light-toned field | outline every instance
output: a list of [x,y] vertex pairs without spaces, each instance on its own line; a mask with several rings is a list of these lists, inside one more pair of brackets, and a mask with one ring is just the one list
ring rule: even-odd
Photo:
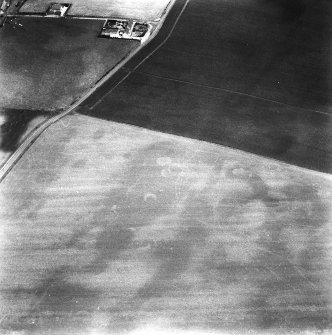
[[[161,17],[162,13],[170,2],[170,0],[92,0],[72,0],[67,2],[73,4],[67,13],[67,14],[77,16],[108,17],[112,17],[129,18],[147,20],[155,20]],[[27,0],[20,10],[20,12],[33,13],[45,13],[49,6],[54,1],[46,0]]]
[[48,129],[28,151],[0,185],[1,259],[0,283],[2,330],[42,334],[47,333],[111,334],[152,325],[164,330],[182,328],[203,331],[272,331],[280,333],[331,329],[332,293],[331,204],[332,181],[330,176],[308,171],[216,145],[154,132],[125,125],[74,115],[65,118]]
[[3,165],[11,155],[30,133],[32,131],[37,128],[45,121],[51,116],[51,114],[34,112],[35,111],[20,110],[10,109],[0,109],[0,169]]

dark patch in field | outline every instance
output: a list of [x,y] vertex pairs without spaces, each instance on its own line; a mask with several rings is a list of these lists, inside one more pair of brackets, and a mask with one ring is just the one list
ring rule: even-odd
[[16,109],[5,109],[0,112],[1,116],[5,119],[4,123],[0,126],[0,134],[1,138],[0,143],[0,150],[6,152],[14,152],[19,146],[21,141],[24,134],[27,130],[30,122],[39,116],[43,116],[48,115],[50,118],[52,114],[41,111],[22,110]]
[[135,298],[142,304],[147,300],[152,298],[176,295],[181,295],[186,289],[186,285],[180,281],[181,276],[186,270],[192,260],[192,255],[196,246],[196,248],[203,244],[207,234],[206,228],[201,226],[202,224],[193,220],[183,221],[183,228],[178,230],[176,239],[169,241],[162,241],[155,243],[152,250],[153,258],[157,265],[157,269],[153,278],[142,287],[138,291]]
[[[285,210],[282,201],[276,203],[277,207],[275,214],[271,210],[270,221],[265,222],[262,237],[259,242],[260,253],[257,258],[257,267],[255,275],[258,290],[252,297],[249,307],[258,327],[264,329],[272,328],[277,329],[281,328],[290,330],[303,329],[323,330],[332,328],[332,313],[319,274],[328,258],[322,242],[321,228],[329,221],[329,210],[321,203],[314,186],[295,184],[286,185],[283,191],[288,199],[296,199],[299,203],[289,203],[289,217],[278,218],[274,215]],[[307,203],[310,198],[310,205]]]
[[72,284],[66,281],[66,276],[72,272],[72,269],[65,267],[52,270],[38,285],[30,289],[16,288],[10,292],[14,297],[19,298],[25,297],[31,301],[29,312],[17,320],[12,320],[3,327],[11,330],[38,331],[44,330],[45,331],[50,330],[55,331],[64,328],[66,332],[71,329],[76,331],[83,328],[84,329],[89,325],[89,318],[82,318],[83,315],[87,316],[96,308],[95,301],[99,295],[98,290],[92,290],[77,284]]
[[267,4],[269,4],[275,8],[277,13],[278,13],[279,10],[280,20],[282,22],[293,22],[300,19],[305,13],[306,9],[306,1],[300,0],[294,0],[290,1],[286,0],[262,0],[259,2],[261,2],[263,6]]

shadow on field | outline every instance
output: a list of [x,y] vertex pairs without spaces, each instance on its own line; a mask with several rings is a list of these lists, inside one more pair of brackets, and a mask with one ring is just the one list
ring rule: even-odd
[[24,135],[28,129],[30,123],[39,117],[45,116],[47,115],[51,118],[52,114],[41,111],[36,111],[13,109],[5,109],[0,111],[1,116],[4,120],[0,127],[0,150],[7,153],[14,152],[18,147]]
[[19,287],[12,291],[13,296],[17,298],[26,297],[26,299],[31,299],[29,314],[16,319],[8,320],[5,324],[4,328],[13,331],[29,331],[33,332],[41,328],[55,331],[61,329],[66,329],[66,332],[72,329],[76,331],[87,326],[77,315],[88,314],[99,294],[98,290],[89,289],[80,285],[68,283],[65,278],[70,270],[66,267],[61,267],[49,272],[40,283],[31,289]]

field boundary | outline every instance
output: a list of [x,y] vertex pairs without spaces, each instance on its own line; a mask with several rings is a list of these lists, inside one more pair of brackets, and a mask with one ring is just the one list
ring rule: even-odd
[[[114,121],[111,120],[107,122],[120,126],[129,130],[136,130],[144,132],[150,135],[157,136],[161,137],[166,140],[173,140],[180,139],[188,143],[200,145],[198,144],[203,143],[208,144],[214,148],[221,148],[226,149],[236,154],[244,154],[255,159],[261,159],[270,164],[277,164],[283,166],[281,167],[289,168],[306,173],[310,173],[314,175],[319,176],[326,179],[330,182],[332,182],[332,174],[325,172],[320,171],[289,163],[284,161],[269,157],[264,156],[248,151],[243,150],[214,142],[210,142],[206,140],[194,138],[176,134],[155,130],[141,126],[124,122]],[[74,113],[75,117],[86,118],[92,118],[94,117],[84,114]],[[104,120],[100,119],[95,119],[101,122],[104,122]]]

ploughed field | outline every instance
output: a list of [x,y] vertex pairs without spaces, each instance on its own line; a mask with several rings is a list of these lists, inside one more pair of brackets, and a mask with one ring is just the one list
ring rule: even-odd
[[331,196],[332,183],[331,176],[291,166],[213,144],[192,140],[79,115],[72,115],[53,125],[37,140],[0,185],[1,257],[0,289],[1,329],[5,331],[57,334],[108,334],[142,328],[141,334],[157,327],[167,334],[172,330],[198,330],[199,334],[209,331],[244,333],[248,331],[282,333],[315,332],[332,329]]
[[97,37],[103,24],[102,20],[76,20],[20,17],[13,19],[8,19],[4,27],[0,31],[0,127],[0,166],[17,147],[28,132],[54,113],[67,108],[101,77],[140,44],[136,41],[101,39]]
[[[331,172],[331,38],[332,24],[330,18],[332,3],[326,0],[278,1],[263,0],[233,1],[191,0],[167,42],[131,74],[127,79],[108,94],[103,89],[81,109],[82,113],[92,116],[141,126],[152,129],[222,144],[305,167],[327,172]],[[174,23],[169,20],[165,24],[165,29]]]

